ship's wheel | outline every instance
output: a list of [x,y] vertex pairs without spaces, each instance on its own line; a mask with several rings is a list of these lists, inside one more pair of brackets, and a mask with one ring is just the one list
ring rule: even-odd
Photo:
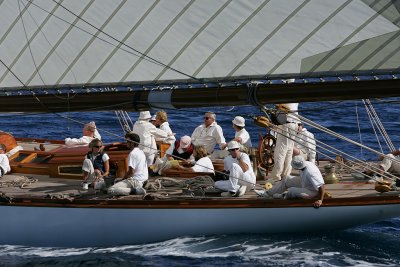
[[274,160],[273,156],[276,143],[276,138],[272,135],[269,133],[263,136],[260,134],[258,150],[259,156],[259,160],[261,167],[265,168],[267,171],[271,168],[272,168],[274,164]]

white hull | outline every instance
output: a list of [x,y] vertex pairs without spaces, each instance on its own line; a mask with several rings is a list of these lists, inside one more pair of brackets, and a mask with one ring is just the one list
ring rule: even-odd
[[74,208],[52,207],[1,206],[2,222],[0,229],[1,243],[6,244],[41,246],[63,246],[72,247],[95,246],[108,246],[154,242],[184,236],[224,234],[257,233],[302,232],[346,228],[400,216],[400,204],[386,204],[384,205],[350,206],[342,206],[324,207],[317,209],[310,207],[264,208],[151,208]]

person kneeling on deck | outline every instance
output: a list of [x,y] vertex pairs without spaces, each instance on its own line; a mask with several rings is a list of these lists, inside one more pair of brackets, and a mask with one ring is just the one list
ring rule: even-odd
[[214,167],[211,160],[208,156],[208,154],[204,146],[200,145],[198,146],[194,146],[193,152],[193,156],[195,160],[195,165],[191,167],[185,167],[181,165],[178,165],[174,168],[176,168],[183,171],[195,172],[206,173],[214,174]]
[[214,186],[217,188],[228,192],[223,192],[220,196],[243,196],[247,188],[251,189],[255,186],[256,182],[256,177],[252,169],[251,162],[249,157],[246,153],[239,151],[240,145],[237,141],[230,141],[228,144],[228,151],[231,154],[224,159],[224,170],[229,172],[229,180],[224,180],[216,181]]
[[138,148],[140,142],[140,138],[135,132],[130,132],[125,135],[127,142],[127,147],[131,150],[128,156],[128,166],[129,168],[122,179],[122,181],[118,182],[112,186],[108,190],[108,194],[115,195],[128,195],[132,193],[138,195],[142,195],[146,194],[143,184],[148,178],[148,169],[147,164],[146,157],[143,151]]
[[102,151],[103,147],[103,144],[101,140],[95,137],[89,144],[90,151],[86,155],[82,168],[83,172],[83,179],[82,188],[87,191],[89,184],[94,184],[94,189],[101,189],[105,188],[104,176],[106,178],[109,174],[109,169],[110,167],[109,162],[109,158],[108,154],[107,154]]
[[0,177],[1,177],[11,171],[11,170],[8,157],[7,156],[5,153],[6,153],[6,145],[4,144],[0,144]]
[[153,173],[161,175],[167,170],[171,168],[173,160],[183,160],[188,163],[194,161],[193,151],[194,147],[189,136],[186,135],[181,137],[179,141],[177,140],[169,147],[165,154],[163,158],[157,158],[153,166]]
[[311,162],[305,160],[302,156],[298,155],[298,156],[293,157],[291,164],[294,169],[300,170],[300,176],[293,176],[295,177],[288,176],[283,180],[277,183],[270,189],[266,191],[264,190],[255,190],[256,194],[263,197],[270,198],[283,198],[283,194],[287,189],[287,193],[284,197],[285,199],[296,198],[311,199],[318,196],[319,199],[314,202],[314,207],[321,207],[323,200],[325,191],[324,182],[322,175],[319,169],[316,165]]

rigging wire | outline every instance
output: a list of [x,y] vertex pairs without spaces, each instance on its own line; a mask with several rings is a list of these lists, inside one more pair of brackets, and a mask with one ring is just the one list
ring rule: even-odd
[[[362,142],[362,137],[360,123],[358,111],[358,107],[357,102],[355,106],[355,107],[357,123],[359,136],[359,140],[360,144],[364,144]],[[360,153],[362,158],[365,159],[363,151],[363,149],[364,148],[360,147]]]

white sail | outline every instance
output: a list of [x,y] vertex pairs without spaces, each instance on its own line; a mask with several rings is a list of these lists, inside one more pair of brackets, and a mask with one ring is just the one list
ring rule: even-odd
[[0,87],[7,90],[17,87],[53,86],[73,84],[120,83],[190,79],[194,81],[222,77],[226,79],[245,76],[256,77],[271,77],[327,75],[339,73],[391,73],[399,70],[400,62],[400,18],[399,11],[400,1],[344,0],[327,1],[321,0],[220,1],[212,0],[156,0],[152,1],[132,0],[121,1],[43,0],[0,0]]

